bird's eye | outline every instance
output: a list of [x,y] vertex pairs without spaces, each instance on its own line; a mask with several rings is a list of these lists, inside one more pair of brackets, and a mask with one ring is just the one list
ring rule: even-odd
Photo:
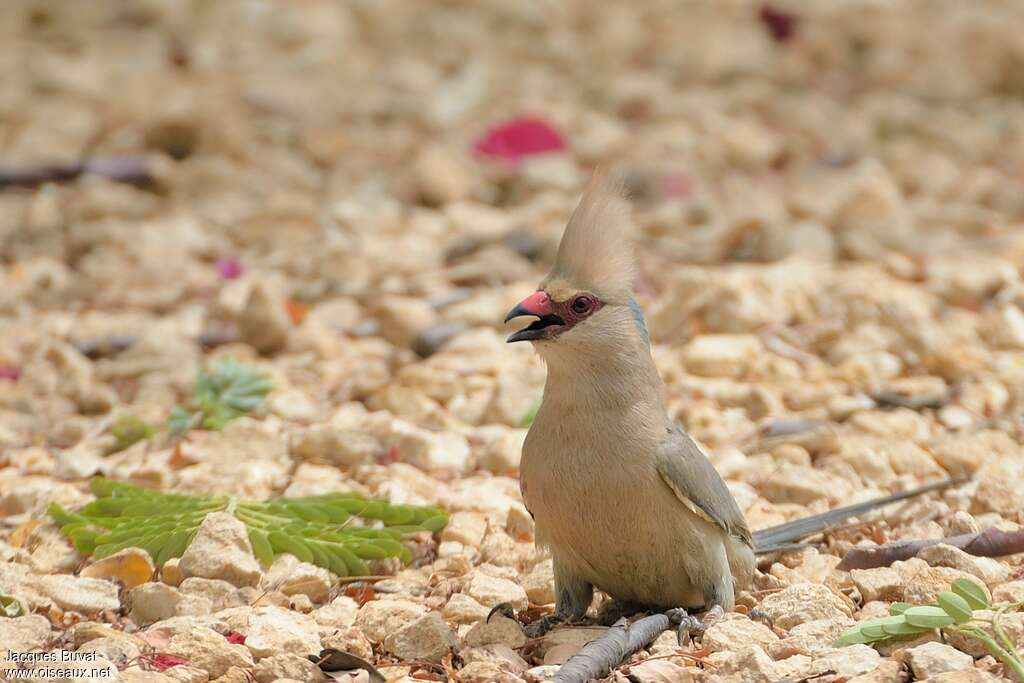
[[593,298],[583,295],[582,295],[575,298],[571,303],[571,309],[578,314],[584,314],[590,311],[594,304]]

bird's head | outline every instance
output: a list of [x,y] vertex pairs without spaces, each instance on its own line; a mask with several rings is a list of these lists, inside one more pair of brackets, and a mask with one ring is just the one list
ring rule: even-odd
[[622,342],[640,340],[647,344],[647,335],[640,310],[632,295],[632,284],[635,272],[632,246],[627,236],[628,222],[620,185],[606,174],[598,172],[590,182],[570,220],[563,235],[554,267],[538,288],[510,311],[505,321],[531,315],[537,319],[510,336],[507,342],[532,341],[544,357],[553,354],[559,349],[608,353]]

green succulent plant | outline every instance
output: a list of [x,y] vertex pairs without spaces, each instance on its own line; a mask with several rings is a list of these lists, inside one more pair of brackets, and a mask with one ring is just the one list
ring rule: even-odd
[[[890,615],[861,622],[843,634],[834,645],[840,647],[856,644],[871,644],[894,638],[911,637],[942,628],[954,629],[981,642],[992,655],[1004,663],[1024,683],[1024,660],[1000,624],[999,618],[1007,612],[1022,609],[1024,603],[992,606],[984,589],[976,582],[962,577],[952,581],[951,590],[939,593],[934,604],[917,606],[899,602],[890,605]],[[975,613],[982,610],[993,612],[992,616]]]
[[189,407],[176,406],[167,422],[170,432],[179,434],[197,426],[207,429],[221,430],[230,422],[258,407],[273,387],[271,379],[262,371],[241,364],[233,358],[220,358],[211,362],[198,375],[194,384],[192,401]]
[[89,486],[98,498],[77,511],[69,511],[54,502],[48,511],[79,552],[100,559],[128,547],[143,548],[158,566],[183,555],[207,514],[220,511],[231,513],[245,524],[254,553],[264,566],[269,566],[277,555],[288,553],[331,571],[339,576],[360,576],[369,574],[366,561],[396,557],[407,563],[412,559],[410,551],[401,541],[406,535],[422,531],[437,532],[447,524],[447,515],[437,507],[404,505],[369,499],[353,493],[335,493],[311,496],[274,498],[264,501],[249,501],[227,496],[193,496],[160,492],[96,477]]

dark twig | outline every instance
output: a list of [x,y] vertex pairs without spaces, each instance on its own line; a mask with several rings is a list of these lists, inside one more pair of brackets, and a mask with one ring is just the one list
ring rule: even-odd
[[630,625],[625,618],[620,619],[599,637],[583,646],[583,648],[560,667],[553,680],[557,683],[585,683],[590,680],[604,677],[630,655],[647,645],[679,620],[679,614],[675,611],[662,614],[658,614],[643,618]]
[[864,569],[889,566],[895,562],[915,557],[921,550],[934,545],[942,544],[954,546],[971,555],[986,557],[997,557],[1024,552],[1024,530],[1004,531],[993,527],[980,532],[930,540],[900,541],[873,547],[855,547],[848,551],[838,566],[840,570]]
[[67,182],[87,174],[97,175],[114,181],[143,186],[155,185],[155,180],[149,171],[145,157],[127,156],[90,158],[62,164],[55,164],[21,167],[0,167],[0,188],[11,186],[24,187],[34,187],[47,182]]

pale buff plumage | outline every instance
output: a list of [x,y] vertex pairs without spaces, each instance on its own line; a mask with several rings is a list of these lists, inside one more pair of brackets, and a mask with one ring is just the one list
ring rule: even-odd
[[524,445],[520,481],[526,505],[535,517],[538,543],[550,549],[554,560],[558,617],[579,618],[588,609],[595,586],[621,602],[663,607],[732,607],[736,585],[746,586],[753,572],[753,552],[743,516],[717,473],[689,438],[669,421],[662,400],[663,389],[632,294],[633,262],[619,190],[612,179],[599,175],[588,187],[565,232],[554,269],[541,285],[557,303],[584,289],[599,296],[605,305],[585,320],[555,337],[534,342],[549,369],[543,400]]

